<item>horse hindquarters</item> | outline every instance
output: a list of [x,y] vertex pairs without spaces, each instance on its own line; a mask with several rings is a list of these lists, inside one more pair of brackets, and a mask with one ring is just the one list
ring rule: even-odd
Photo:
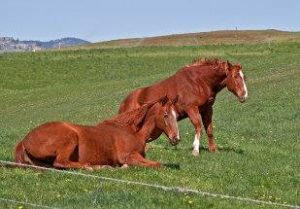
[[[42,166],[41,164],[33,162],[28,155],[24,146],[22,142],[21,142],[16,146],[15,153],[15,162],[19,164],[25,164],[29,165]],[[26,168],[26,166],[18,165],[14,166],[11,167],[15,167]]]
[[[15,149],[15,162],[19,164],[20,165],[8,165],[4,167],[17,168],[21,168],[26,169],[28,166],[25,165],[39,166],[43,166],[39,164],[36,164],[30,159],[22,142],[21,142],[19,143],[18,143]],[[34,167],[32,168],[38,171],[43,171],[44,169],[36,167]]]
[[140,101],[139,97],[141,92],[143,91],[143,88],[135,90],[128,95],[122,102],[119,109],[118,113],[124,113],[124,112],[133,110],[139,108],[141,106],[138,101]]

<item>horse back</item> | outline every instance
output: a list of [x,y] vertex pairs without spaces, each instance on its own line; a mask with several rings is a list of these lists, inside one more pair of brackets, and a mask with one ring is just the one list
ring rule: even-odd
[[176,74],[168,78],[150,86],[142,88],[137,89],[130,93],[121,104],[119,111],[121,113],[127,111],[132,110],[139,107],[144,103],[150,102],[159,99],[164,96],[168,95],[167,96],[172,99],[178,97],[178,101],[176,105],[176,109],[180,116],[184,118],[185,116],[185,109],[192,104],[200,106],[207,102],[207,98],[210,94],[210,91],[204,81],[200,80],[196,80],[194,76],[185,71],[178,71]]
[[119,114],[124,112],[133,110],[138,108],[143,105],[143,104],[152,102],[161,98],[167,95],[172,96],[173,95],[169,95],[173,87],[174,89],[176,84],[175,79],[175,78],[176,77],[172,76],[168,78],[150,86],[139,88],[131,92],[123,101],[120,106],[119,110]]

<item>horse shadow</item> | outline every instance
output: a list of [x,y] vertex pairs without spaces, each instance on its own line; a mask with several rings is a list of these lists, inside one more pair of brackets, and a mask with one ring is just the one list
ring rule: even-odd
[[[244,154],[245,151],[244,150],[240,148],[236,148],[227,146],[221,146],[223,147],[218,147],[218,150],[215,152],[233,152],[237,154]],[[193,148],[191,147],[185,147],[181,148],[180,146],[165,146],[161,148],[164,148],[162,149],[175,151],[184,150],[193,150]],[[208,148],[208,147],[201,146],[200,149],[200,153],[201,151],[210,152]]]
[[[233,152],[237,154],[244,154],[244,150],[240,148],[228,147],[229,146],[225,147],[218,147],[218,151],[215,152]],[[202,152],[203,151],[209,152],[209,151],[208,147],[202,147],[200,148]]]
[[180,170],[180,164],[176,163],[163,163],[162,165],[167,168],[174,170]]

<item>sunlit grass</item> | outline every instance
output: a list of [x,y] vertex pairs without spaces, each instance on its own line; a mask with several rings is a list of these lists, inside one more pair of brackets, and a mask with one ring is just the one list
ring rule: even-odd
[[[300,98],[299,94],[300,72],[300,44],[294,43],[273,44],[271,49],[267,44],[203,46],[199,47],[148,47],[121,49],[102,49],[5,54],[0,54],[0,144],[0,159],[13,161],[13,150],[15,145],[31,129],[41,123],[53,120],[65,120],[83,124],[92,124],[115,115],[123,98],[133,89],[150,84],[167,77],[199,56],[217,56],[242,64],[248,80],[249,100],[241,105],[234,96],[225,90],[218,95],[214,110],[214,121],[216,140],[221,150],[217,153],[210,153],[204,148],[197,159],[191,155],[191,146],[193,138],[193,128],[188,119],[180,123],[182,142],[175,148],[170,146],[163,136],[153,143],[147,157],[151,159],[160,161],[170,166],[160,169],[138,168],[101,170],[93,173],[95,175],[173,186],[178,186],[205,191],[252,198],[260,200],[278,202],[299,205],[300,173],[300,128]],[[275,208],[271,206],[264,206],[217,198],[171,192],[164,192],[156,189],[110,182],[49,172],[40,173],[32,170],[8,169],[0,168],[0,197],[56,207],[75,208],[240,208]],[[18,208],[17,204],[0,202],[0,208]],[[203,147],[207,147],[206,135],[202,134]]]

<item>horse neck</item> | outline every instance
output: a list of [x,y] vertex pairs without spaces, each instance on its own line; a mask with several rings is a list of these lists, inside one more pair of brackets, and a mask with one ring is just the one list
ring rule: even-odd
[[202,81],[203,80],[206,84],[206,85],[210,87],[211,90],[215,93],[217,93],[223,89],[226,85],[226,74],[223,70],[216,68],[218,67],[211,66],[207,66],[206,69],[200,70],[198,74]]
[[[109,120],[104,121],[104,122],[109,123],[125,128],[130,132],[136,136],[139,140],[146,141],[149,139],[154,130],[157,128],[155,122],[155,117],[156,109],[155,104],[151,104],[144,106],[132,111],[122,113]],[[137,126],[134,121],[135,116],[140,114],[146,114],[142,117],[144,118],[141,123]],[[101,124],[99,122],[98,126]]]
[[106,120],[106,122],[114,123],[119,125],[120,126],[126,127],[130,130],[134,132],[137,132],[140,128],[135,126],[135,121],[134,121],[136,117],[137,116],[141,114],[142,115],[146,113],[147,115],[148,109],[150,107],[144,106],[141,107],[134,110],[125,112],[118,115],[109,120]]

